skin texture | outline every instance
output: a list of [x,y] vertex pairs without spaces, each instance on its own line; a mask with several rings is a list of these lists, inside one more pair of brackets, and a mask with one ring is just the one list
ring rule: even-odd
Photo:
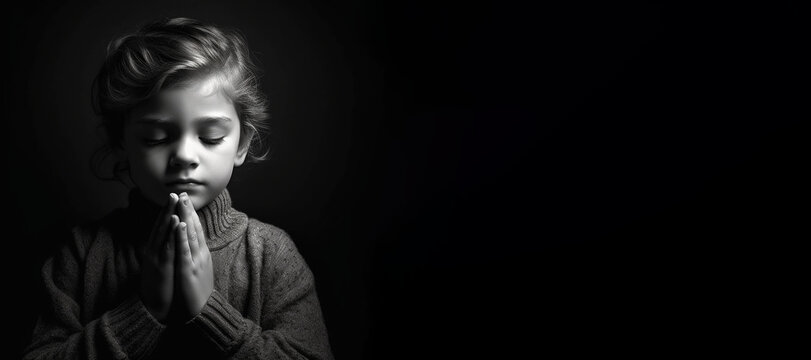
[[190,198],[186,193],[181,193],[180,198],[180,216],[183,221],[176,227],[175,239],[176,243],[175,260],[175,301],[180,312],[177,316],[184,322],[201,312],[214,288],[214,281],[213,262],[205,238],[203,229]]
[[[225,189],[231,177],[234,167],[244,164],[248,148],[239,149],[240,135],[239,119],[232,101],[220,90],[216,79],[209,78],[193,81],[185,86],[163,90],[147,102],[133,109],[124,129],[123,151],[129,163],[132,178],[147,198],[156,204],[164,205],[170,193],[187,192],[197,209],[206,205]],[[195,186],[170,184],[174,180],[191,178],[203,183]]]
[[[226,188],[234,168],[244,163],[248,149],[240,149],[240,122],[232,102],[220,89],[213,77],[191,81],[183,86],[163,90],[147,102],[133,109],[124,129],[123,155],[128,159],[133,180],[149,200],[164,207],[155,224],[149,240],[141,253],[143,268],[140,287],[141,297],[147,309],[159,321],[166,323],[173,319],[186,321],[202,311],[213,290],[213,265],[203,229],[196,211],[210,202]],[[195,184],[177,184],[177,180],[193,180]]]
[[142,276],[139,288],[144,305],[157,320],[165,323],[169,314],[174,292],[174,275],[175,249],[176,243],[172,229],[176,228],[180,219],[174,214],[178,199],[177,195],[172,194],[163,208],[154,225],[149,239],[141,255]]

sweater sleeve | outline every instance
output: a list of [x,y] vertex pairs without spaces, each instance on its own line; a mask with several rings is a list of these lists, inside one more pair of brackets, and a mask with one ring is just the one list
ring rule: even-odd
[[38,316],[30,345],[25,349],[24,359],[71,359],[75,358],[90,359],[114,358],[119,359],[138,359],[145,358],[155,346],[161,333],[166,328],[151,315],[137,296],[130,297],[115,307],[105,312],[99,317],[86,322],[82,322],[82,313],[88,309],[81,309],[83,262],[87,249],[83,245],[77,229],[74,229],[74,240],[63,246],[52,256],[46,260],[41,273],[46,297],[44,307]]
[[225,358],[234,359],[333,359],[325,326],[315,288],[313,275],[293,243],[286,234],[282,233],[281,244],[274,255],[265,260],[264,276],[273,276],[274,280],[270,289],[263,289],[263,293],[267,294],[263,302],[263,310],[260,324],[246,318],[228,302],[222,294],[216,291],[212,295],[200,314],[193,318],[188,323],[212,343]]

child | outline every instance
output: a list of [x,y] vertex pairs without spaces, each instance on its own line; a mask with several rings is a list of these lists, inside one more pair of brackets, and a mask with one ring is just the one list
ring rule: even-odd
[[47,305],[37,320],[31,343],[25,351],[25,359],[64,358],[125,358],[332,359],[332,355],[311,272],[285,230],[256,220],[233,208],[227,187],[234,168],[249,160],[260,160],[254,151],[267,114],[246,43],[240,34],[183,17],[154,22],[110,44],[104,65],[94,81],[94,103],[106,129],[109,145],[123,166],[116,166],[132,183],[128,208],[115,210],[102,219],[73,229],[72,239],[42,266]]

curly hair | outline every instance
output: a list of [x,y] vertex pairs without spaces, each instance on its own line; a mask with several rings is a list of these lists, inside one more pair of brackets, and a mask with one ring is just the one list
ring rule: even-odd
[[[267,130],[267,100],[259,88],[259,70],[252,60],[244,35],[234,29],[227,29],[187,18],[165,18],[146,24],[134,33],[125,35],[108,43],[106,59],[92,83],[92,102],[95,113],[101,117],[101,125],[106,136],[106,143],[102,149],[101,163],[113,150],[122,146],[125,123],[131,109],[148,100],[162,90],[186,85],[195,79],[212,76],[217,80],[221,89],[233,102],[240,121],[240,149],[248,148],[247,160],[253,162],[264,160],[268,153],[263,148],[262,134]],[[117,161],[113,167],[113,175],[120,180],[120,173],[128,171],[128,167],[124,161]]]

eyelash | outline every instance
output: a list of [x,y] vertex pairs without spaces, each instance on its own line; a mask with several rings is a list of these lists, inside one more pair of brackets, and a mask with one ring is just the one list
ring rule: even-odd
[[[216,145],[221,143],[224,141],[224,137],[219,137],[221,138],[200,138],[203,143],[207,145]],[[148,146],[156,146],[167,142],[167,141],[166,137],[165,139],[156,140],[144,139],[144,143]]]
[[144,139],[144,141],[145,145],[150,146],[156,146],[162,144],[166,142],[166,139],[156,140]]
[[209,145],[216,145],[221,143],[224,141],[224,137],[219,137],[221,138],[201,138],[202,142]]

